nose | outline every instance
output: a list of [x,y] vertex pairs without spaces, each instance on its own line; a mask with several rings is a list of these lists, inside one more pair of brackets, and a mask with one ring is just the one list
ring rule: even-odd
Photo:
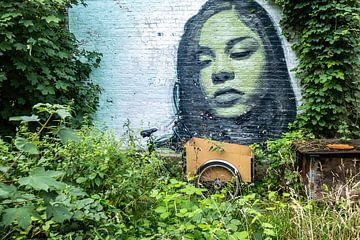
[[212,80],[214,84],[220,84],[225,82],[229,80],[233,80],[235,76],[234,72],[220,72],[218,73],[213,73],[212,76]]

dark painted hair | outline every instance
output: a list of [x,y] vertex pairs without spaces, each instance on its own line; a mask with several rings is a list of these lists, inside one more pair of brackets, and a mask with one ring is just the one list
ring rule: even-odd
[[[243,0],[210,0],[204,4],[200,11],[186,23],[183,35],[178,48],[177,70],[178,80],[174,88],[174,100],[177,111],[178,120],[176,125],[177,133],[184,139],[194,136],[206,137],[215,140],[244,144],[260,143],[269,138],[275,138],[287,129],[288,123],[294,120],[296,113],[296,102],[285,60],[282,45],[276,29],[266,11],[255,1]],[[265,65],[259,81],[259,91],[258,96],[251,104],[250,111],[242,115],[232,118],[221,118],[214,115],[201,89],[199,78],[200,69],[197,53],[199,49],[200,32],[205,22],[212,16],[222,11],[234,8],[241,21],[260,36],[265,53]]]

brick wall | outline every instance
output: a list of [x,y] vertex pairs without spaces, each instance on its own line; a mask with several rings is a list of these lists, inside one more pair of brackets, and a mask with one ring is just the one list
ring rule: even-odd
[[[288,44],[279,34],[280,30],[278,26],[279,14],[276,8],[260,1],[260,5],[244,6],[241,1],[235,1],[237,6],[231,6],[221,20],[214,18],[208,22],[214,14],[219,1],[209,1],[206,7],[202,7],[207,1],[178,0],[87,0],[87,7],[77,6],[69,10],[69,27],[84,48],[101,52],[103,56],[100,68],[94,71],[92,79],[100,84],[102,88],[101,102],[96,117],[98,126],[112,129],[121,134],[123,130],[123,125],[128,119],[134,129],[146,129],[154,126],[159,129],[157,135],[172,134],[173,121],[181,116],[177,129],[184,137],[186,128],[194,135],[200,135],[220,140],[242,143],[260,142],[269,137],[276,137],[283,129],[284,124],[293,119],[299,99],[299,91],[296,82],[288,71],[295,66],[296,62]],[[207,31],[210,35],[205,38],[215,40],[221,36],[230,36],[225,41],[241,37],[241,32],[227,32],[232,26],[236,29],[243,29],[249,40],[233,46],[233,56],[248,55],[236,60],[228,54],[219,59],[222,46],[215,41],[215,47],[218,52],[216,56],[200,53],[197,47],[204,36],[203,25],[212,22],[216,23]],[[212,93],[205,89],[206,76],[214,76],[217,70],[213,67],[219,63],[227,63],[233,70],[221,70],[217,72],[230,72],[233,79],[216,85],[216,89]],[[259,72],[249,67],[242,69],[234,65],[251,66],[258,64]],[[213,93],[218,90],[224,90],[221,97],[216,98]],[[201,66],[200,60],[208,60],[211,58],[208,66]],[[275,53],[269,62],[269,52]],[[238,18],[231,17],[231,11],[235,14]],[[174,85],[177,90],[174,98]]]

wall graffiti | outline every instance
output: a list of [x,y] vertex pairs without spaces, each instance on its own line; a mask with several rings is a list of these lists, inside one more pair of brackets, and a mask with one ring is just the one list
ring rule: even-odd
[[204,4],[198,13],[187,21],[178,49],[177,64],[177,72],[178,80],[174,88],[174,96],[178,118],[177,131],[182,137],[199,136],[217,140],[244,144],[259,143],[271,138],[276,138],[287,129],[288,123],[294,120],[296,113],[296,100],[285,60],[283,47],[277,32],[267,12],[255,1],[235,0],[231,1],[219,0],[210,0]]
[[102,90],[99,107],[95,117],[96,123],[101,129],[110,129],[120,136],[124,133],[124,123],[130,122],[131,127],[135,132],[155,127],[159,130],[153,136],[167,140],[176,140],[173,133],[174,119],[177,132],[185,138],[192,136],[200,136],[228,142],[247,144],[277,137],[296,116],[296,104],[300,99],[300,90],[295,79],[289,76],[288,65],[290,69],[296,66],[296,59],[290,47],[281,35],[278,23],[281,13],[269,1],[261,0],[168,0],[164,1],[154,0],[141,1],[125,0],[88,0],[86,7],[80,5],[69,9],[69,27],[84,48],[97,51],[103,54],[100,67],[92,73],[92,79],[100,85]]

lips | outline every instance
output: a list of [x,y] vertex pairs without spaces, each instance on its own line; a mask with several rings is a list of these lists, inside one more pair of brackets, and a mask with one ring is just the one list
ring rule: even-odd
[[222,89],[215,92],[214,97],[214,102],[217,106],[222,107],[229,107],[233,105],[241,100],[243,95],[245,93],[232,88],[224,88],[226,89]]

